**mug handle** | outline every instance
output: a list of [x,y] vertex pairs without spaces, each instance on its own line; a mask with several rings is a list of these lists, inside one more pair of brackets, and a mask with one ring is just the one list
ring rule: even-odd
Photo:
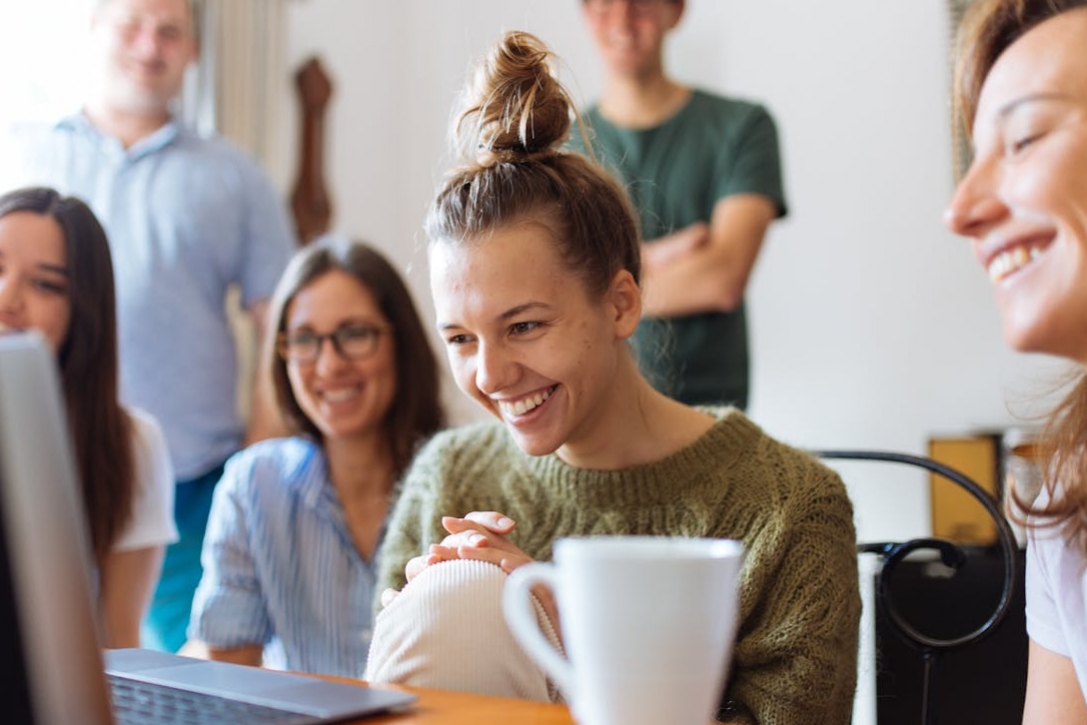
[[573,681],[571,665],[542,634],[538,625],[536,614],[531,601],[531,588],[538,584],[544,584],[557,593],[557,572],[553,564],[535,562],[515,569],[508,578],[503,591],[503,610],[507,625],[524,650],[554,681],[569,700],[573,700],[572,685]]

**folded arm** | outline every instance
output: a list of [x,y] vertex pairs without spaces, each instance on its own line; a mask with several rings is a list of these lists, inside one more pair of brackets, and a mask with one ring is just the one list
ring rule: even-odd
[[708,312],[726,312],[735,309],[741,302],[768,227],[778,213],[777,204],[767,196],[746,193],[724,197],[716,203],[709,225],[699,223],[643,245],[645,314],[656,317],[672,317]]

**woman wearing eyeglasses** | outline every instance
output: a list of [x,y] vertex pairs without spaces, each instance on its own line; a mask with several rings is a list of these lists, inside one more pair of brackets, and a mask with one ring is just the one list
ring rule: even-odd
[[360,243],[326,238],[301,250],[288,266],[273,296],[265,364],[269,365],[278,409],[294,436],[261,442],[230,458],[215,494],[202,554],[204,574],[194,600],[189,636],[204,643],[213,659],[340,676],[357,677],[364,669],[370,641],[371,609],[376,575],[375,552],[381,539],[394,488],[419,443],[442,426],[437,364],[409,293],[399,275],[377,251]]

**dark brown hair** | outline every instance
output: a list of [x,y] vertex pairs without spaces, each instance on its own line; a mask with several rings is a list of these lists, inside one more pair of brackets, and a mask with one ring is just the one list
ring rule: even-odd
[[589,292],[595,296],[605,293],[618,270],[629,270],[636,282],[641,278],[639,235],[632,208],[622,187],[596,163],[583,156],[562,150],[576,115],[572,100],[550,70],[551,53],[541,41],[527,33],[514,31],[506,34],[480,65],[465,94],[466,108],[452,128],[454,144],[468,161],[450,175],[429,210],[425,226],[430,243],[472,241],[493,230],[527,220],[543,223],[555,240],[567,268],[581,276]]
[[263,353],[266,365],[270,366],[271,378],[279,410],[291,431],[321,442],[322,434],[300,407],[290,384],[286,363],[275,351],[278,335],[286,330],[287,308],[298,293],[318,278],[334,270],[345,271],[370,291],[393,330],[397,379],[397,390],[386,420],[386,431],[397,478],[403,473],[420,443],[444,426],[445,420],[439,397],[439,368],[411,296],[401,277],[382,254],[362,242],[327,237],[314,242],[297,252],[284,272],[272,297],[269,329]]
[[88,205],[73,197],[64,197],[49,188],[23,188],[0,196],[0,217],[23,211],[50,217],[59,225],[64,239],[71,317],[67,333],[57,356],[78,472],[81,480],[83,502],[96,560],[101,566],[131,516],[136,480],[131,420],[118,401],[118,348],[113,268],[106,234]]
[[[1023,499],[1013,487],[1010,513],[1017,522],[1035,526],[1062,527],[1067,537],[1082,550],[1087,551],[1087,371],[1081,370],[1074,375],[1070,391],[1048,417],[1037,446],[1048,502],[1041,508]],[[966,11],[958,32],[953,92],[953,106],[956,120],[968,135],[975,119],[979,97],[986,78],[1001,55],[1022,36],[1045,21],[1068,11],[1087,8],[1087,0],[976,0]]]

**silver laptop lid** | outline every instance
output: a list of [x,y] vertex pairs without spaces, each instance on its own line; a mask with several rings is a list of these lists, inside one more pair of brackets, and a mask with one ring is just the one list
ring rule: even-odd
[[89,573],[91,568],[88,539],[53,354],[36,332],[0,336],[0,519],[15,614],[0,626],[13,628],[21,644],[23,664],[34,723],[83,723],[87,725],[107,725],[112,722],[96,628]]

